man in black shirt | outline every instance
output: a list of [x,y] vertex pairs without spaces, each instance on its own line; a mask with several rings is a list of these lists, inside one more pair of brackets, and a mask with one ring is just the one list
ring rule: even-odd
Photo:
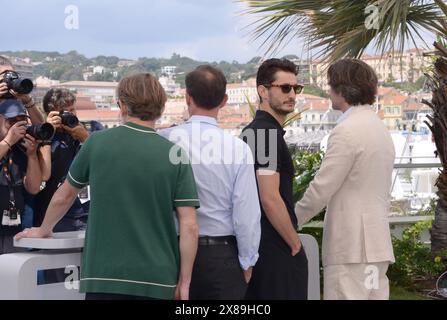
[[308,279],[307,257],[302,246],[297,232],[298,226],[294,211],[293,192],[294,166],[284,138],[285,131],[282,126],[289,114],[294,112],[296,95],[302,91],[303,87],[297,83],[297,66],[288,60],[271,59],[264,62],[259,69],[257,77],[257,86],[261,104],[254,120],[244,129],[242,137],[250,146],[254,154],[256,175],[262,212],[261,225],[261,241],[259,251],[259,259],[254,269],[247,293],[246,299],[307,299]]

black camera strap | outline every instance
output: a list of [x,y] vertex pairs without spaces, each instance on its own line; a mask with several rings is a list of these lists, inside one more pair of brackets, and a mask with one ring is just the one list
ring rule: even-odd
[[8,185],[9,193],[9,218],[12,222],[13,221],[18,219],[18,211],[16,207],[16,203],[14,191],[14,187],[15,183],[12,171],[12,163],[13,165],[12,157],[12,153],[10,152],[7,159],[4,164],[3,167],[3,172]]

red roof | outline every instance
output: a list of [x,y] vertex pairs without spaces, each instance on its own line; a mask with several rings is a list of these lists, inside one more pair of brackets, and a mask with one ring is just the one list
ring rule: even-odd
[[382,100],[381,98],[381,103],[384,105],[402,105],[408,98],[408,97],[401,95],[398,95],[394,96],[384,96]]
[[78,118],[82,121],[86,121],[95,120],[100,122],[103,121],[118,121],[120,117],[120,115],[119,117],[120,111],[118,110],[98,109],[96,110],[77,110],[76,113]]
[[328,99],[321,99],[321,98],[317,100],[311,100],[302,105],[301,110],[306,110],[307,108],[310,112],[310,110],[327,111],[330,107],[330,100]]
[[92,102],[90,98],[83,96],[77,95],[76,99],[75,108],[77,110],[95,110],[96,108],[96,107],[95,103]]

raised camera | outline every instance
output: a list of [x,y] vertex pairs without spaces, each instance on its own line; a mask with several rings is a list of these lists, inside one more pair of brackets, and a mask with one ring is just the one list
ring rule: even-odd
[[55,131],[54,127],[50,124],[48,123],[44,123],[42,124],[27,126],[26,133],[30,135],[37,140],[44,141],[51,141],[54,135]]
[[62,120],[62,124],[71,128],[73,128],[79,125],[79,120],[74,114],[67,111],[60,111],[59,117],[60,116]]
[[[8,89],[14,91],[18,94],[30,94],[34,87],[32,80],[28,79],[23,79],[19,77],[18,73],[17,73],[13,71],[7,71],[4,75],[4,81],[7,85]],[[4,98],[12,97],[11,93],[3,97]]]

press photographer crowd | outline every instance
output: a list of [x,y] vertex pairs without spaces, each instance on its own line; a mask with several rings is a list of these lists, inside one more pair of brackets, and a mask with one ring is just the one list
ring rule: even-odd
[[[0,181],[0,204],[2,212],[0,254],[20,251],[12,245],[14,239],[51,237],[53,232],[86,229],[81,265],[80,290],[88,300],[117,299],[248,300],[306,300],[309,296],[308,253],[297,231],[326,207],[322,252],[325,299],[389,299],[388,267],[394,260],[388,217],[395,151],[389,131],[372,109],[378,90],[378,79],[374,70],[362,60],[342,59],[331,65],[327,72],[332,108],[343,113],[329,139],[326,153],[318,172],[300,201],[294,202],[293,192],[294,166],[284,135],[283,125],[295,109],[296,98],[304,89],[298,82],[298,66],[286,59],[267,59],[259,66],[256,79],[259,105],[253,120],[243,131],[241,137],[233,136],[217,126],[219,110],[227,104],[227,81],[221,70],[209,65],[201,65],[186,75],[185,84],[189,118],[185,123],[156,132],[155,124],[164,112],[167,96],[160,82],[150,73],[135,74],[121,79],[116,93],[122,124],[117,127],[92,133],[76,118],[75,95],[65,89],[53,89],[46,93],[42,106],[46,121],[30,96],[33,86],[30,80],[21,78],[7,59],[0,57],[0,153],[2,169]],[[77,195],[89,185],[91,202],[82,205]],[[237,155],[238,159],[229,159],[227,155]]]
[[[48,91],[44,98],[43,107],[46,116],[46,120],[37,107],[30,95],[34,86],[32,80],[21,78],[9,60],[0,56],[0,155],[1,159],[0,192],[0,210],[2,214],[2,222],[0,228],[0,254],[23,251],[13,246],[13,236],[27,227],[37,226],[41,224],[50,200],[60,184],[64,181],[71,163],[79,150],[81,145],[88,138],[89,133],[84,125],[78,121],[74,107],[75,97],[69,90],[56,89]],[[81,205],[79,198],[67,212],[66,216],[54,229],[60,231],[72,231],[79,230],[85,227],[84,218],[88,211],[88,207]]]

